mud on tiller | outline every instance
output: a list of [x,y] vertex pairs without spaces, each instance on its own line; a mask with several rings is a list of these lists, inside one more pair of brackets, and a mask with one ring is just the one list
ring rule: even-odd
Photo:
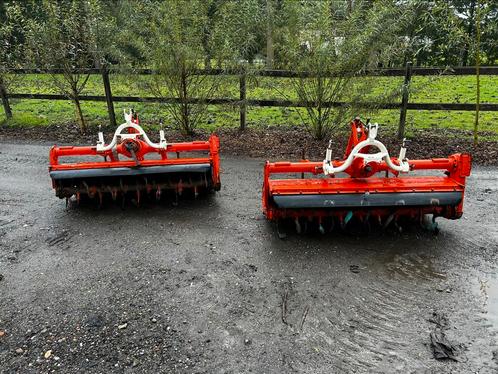
[[[163,195],[170,194],[176,199],[183,194],[197,195],[204,192],[220,189],[219,162],[219,138],[212,134],[208,141],[199,141],[175,143],[167,143],[163,130],[160,131],[159,143],[152,142],[139,124],[138,116],[131,110],[128,114],[125,110],[125,122],[117,128],[110,143],[105,143],[103,133],[99,131],[97,146],[53,146],[49,153],[50,162],[49,171],[56,194],[59,198],[69,198],[74,195],[78,202],[82,199],[97,199],[100,206],[107,196],[116,201],[118,197],[124,203],[128,194],[137,205],[145,197],[160,200]],[[97,160],[73,162],[75,156],[97,156]],[[206,154],[187,157],[179,157],[184,152],[201,152]],[[70,162],[62,163],[67,157],[71,158]],[[172,153],[175,157],[171,158]]]
[[[432,227],[436,228],[435,217],[457,219],[462,217],[465,182],[471,171],[471,157],[468,153],[454,154],[446,158],[435,158],[424,160],[410,160],[406,158],[406,148],[404,140],[398,157],[390,157],[385,145],[376,139],[378,128],[377,124],[365,124],[357,118],[351,122],[351,132],[347,148],[343,160],[332,159],[331,142],[326,152],[326,156],[324,162],[313,162],[306,160],[299,162],[266,162],[264,170],[263,201],[263,212],[269,220],[278,222],[287,219],[294,220],[297,232],[305,231],[311,223],[321,232],[331,231],[336,225],[345,228],[348,224],[357,226],[364,225],[369,229],[374,224],[385,228],[392,224],[399,228],[398,223],[403,220],[418,221],[424,225],[424,215],[433,214]],[[276,174],[292,174],[295,173],[307,173],[316,177],[301,178],[271,179]],[[444,170],[443,175],[412,175],[418,170]],[[370,153],[371,149],[377,149],[378,153]]]

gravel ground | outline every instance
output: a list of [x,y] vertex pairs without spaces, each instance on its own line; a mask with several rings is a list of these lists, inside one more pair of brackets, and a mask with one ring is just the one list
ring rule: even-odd
[[[498,280],[495,276],[498,248],[498,168],[476,166],[468,182],[464,218],[457,221],[440,221],[440,235],[415,229],[403,234],[386,232],[360,237],[338,233],[326,236],[290,234],[285,240],[278,239],[274,228],[262,217],[260,197],[263,160],[232,157],[222,158],[222,191],[203,200],[182,201],[175,207],[168,205],[102,209],[65,207],[65,203],[54,196],[47,171],[48,145],[1,143],[0,151],[0,372],[127,373],[171,372],[186,373],[368,373],[492,373],[498,371]],[[457,349],[457,361],[433,359],[429,334],[438,328]]]

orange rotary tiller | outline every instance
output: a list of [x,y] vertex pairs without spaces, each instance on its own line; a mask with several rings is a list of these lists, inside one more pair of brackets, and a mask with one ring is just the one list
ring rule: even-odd
[[[133,111],[125,112],[125,122],[116,129],[112,140],[109,144],[105,143],[103,133],[99,132],[97,146],[52,146],[49,156],[50,162],[49,171],[56,194],[59,198],[76,197],[77,201],[88,198],[97,199],[100,206],[107,195],[115,201],[119,196],[124,203],[126,196],[131,195],[135,203],[139,203],[146,196],[159,200],[165,194],[170,194],[176,199],[183,194],[191,194],[195,196],[201,193],[220,189],[219,160],[219,138],[212,134],[208,141],[199,141],[175,143],[168,143],[161,129],[158,143],[152,142],[139,124],[138,117]],[[181,154],[193,152],[194,156],[181,157]],[[73,157],[87,158],[76,163]],[[97,156],[97,160],[88,160],[91,156]]]
[[[424,223],[424,215],[433,214],[433,227],[436,228],[435,219],[439,217],[457,219],[462,217],[465,182],[471,171],[471,157],[468,153],[455,154],[445,158],[435,158],[424,160],[410,160],[406,158],[406,148],[404,140],[398,157],[390,157],[386,148],[377,138],[378,124],[366,125],[357,117],[351,124],[351,133],[346,151],[342,160],[332,160],[331,142],[326,152],[326,158],[321,162],[313,162],[306,160],[298,162],[266,162],[264,170],[264,180],[262,201],[264,215],[271,221],[278,221],[284,219],[294,219],[298,233],[312,223],[316,225],[321,233],[330,230],[338,225],[344,228],[351,220],[369,225],[373,222],[383,227],[393,224],[397,226],[399,219],[419,220]],[[442,170],[442,175],[414,175],[419,170]],[[306,172],[310,177],[295,178],[287,175]],[[372,153],[372,149],[377,149],[378,153]],[[279,179],[271,178],[278,174]]]

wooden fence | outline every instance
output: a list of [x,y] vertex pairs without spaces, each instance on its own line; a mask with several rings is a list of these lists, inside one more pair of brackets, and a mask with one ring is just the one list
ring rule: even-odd
[[[461,111],[475,111],[479,105],[479,111],[498,111],[498,104],[482,103],[409,103],[409,87],[413,76],[458,75],[475,75],[476,67],[419,68],[413,68],[409,62],[405,68],[392,68],[367,71],[364,76],[404,76],[402,97],[400,103],[383,103],[365,102],[357,104],[366,108],[371,107],[382,109],[400,109],[400,115],[398,134],[399,139],[404,136],[407,110],[438,110]],[[192,98],[186,101],[193,104],[207,103],[211,105],[238,105],[240,109],[240,129],[244,130],[246,126],[246,112],[248,106],[271,107],[307,107],[315,103],[287,100],[253,99],[247,99],[246,90],[246,72],[238,70],[228,70],[212,69],[210,70],[200,70],[196,73],[203,75],[226,75],[239,77],[239,98],[226,98],[206,99]],[[184,101],[178,98],[141,97],[133,96],[113,96],[111,88],[109,74],[120,73],[119,71],[110,71],[106,69],[85,69],[77,72],[88,74],[97,74],[102,76],[105,96],[87,95],[82,95],[77,98],[83,101],[106,101],[111,125],[116,126],[113,102],[146,102],[179,103]],[[55,94],[17,93],[7,93],[0,80],[0,94],[7,117],[11,117],[12,113],[9,102],[9,98],[22,99],[68,100],[68,96]],[[285,78],[310,78],[315,76],[308,72],[301,72],[281,70],[256,70],[250,74],[264,77]],[[16,74],[55,74],[63,72],[58,69],[45,70],[33,69],[14,69],[9,72]],[[498,66],[490,66],[488,67],[480,67],[480,75],[498,75]],[[327,107],[339,107],[349,104],[345,102],[326,102],[321,105]],[[149,75],[157,73],[150,69],[141,69],[132,73],[139,75]]]

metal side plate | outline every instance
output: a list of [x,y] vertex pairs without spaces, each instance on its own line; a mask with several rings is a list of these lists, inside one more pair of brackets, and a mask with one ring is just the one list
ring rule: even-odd
[[131,176],[155,174],[180,173],[202,173],[210,171],[212,165],[208,164],[185,164],[183,165],[167,165],[157,166],[135,167],[104,168],[90,169],[61,170],[57,171],[50,171],[50,177],[55,180],[99,177],[112,177]]
[[408,193],[376,193],[354,194],[326,194],[280,195],[274,195],[273,200],[278,208],[288,208],[292,209],[307,208],[346,208],[381,207],[404,206],[453,206],[459,204],[462,200],[463,196],[463,192],[410,192]]

